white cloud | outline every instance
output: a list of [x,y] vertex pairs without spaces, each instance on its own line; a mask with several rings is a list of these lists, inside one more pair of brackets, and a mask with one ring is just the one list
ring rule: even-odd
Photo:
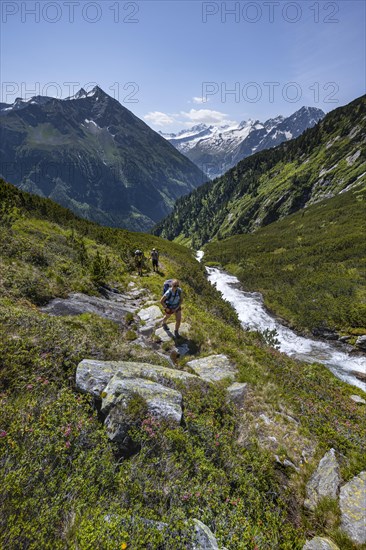
[[209,101],[209,99],[204,97],[194,97],[192,98],[194,103],[199,104],[205,103]]
[[228,119],[228,115],[219,111],[216,111],[207,109],[203,109],[195,110],[197,109],[192,109],[188,112],[181,111],[180,115],[186,119],[185,125],[189,123],[199,124],[202,123],[209,125],[212,124],[217,125],[232,124],[236,122]]
[[189,111],[182,111],[179,113],[164,113],[158,111],[150,112],[144,116],[144,120],[153,127],[168,127],[173,125],[177,128],[181,129],[187,127],[187,128],[198,124],[215,125],[220,126],[237,124],[237,122],[229,119],[227,114],[222,112],[208,109],[192,109]]
[[165,113],[157,111],[153,112],[150,112],[146,115],[144,117],[145,120],[154,125],[163,127],[171,124],[175,122],[175,119],[171,116]]

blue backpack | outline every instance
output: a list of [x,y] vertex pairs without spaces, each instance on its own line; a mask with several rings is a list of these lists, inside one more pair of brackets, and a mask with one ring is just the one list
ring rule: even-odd
[[[165,281],[163,285],[163,290],[162,295],[163,295],[170,289],[171,289],[173,279],[169,279]],[[181,289],[179,287],[178,292],[179,298],[181,294]]]
[[169,279],[165,281],[163,285],[163,290],[162,294],[163,296],[170,287],[171,287],[173,279]]

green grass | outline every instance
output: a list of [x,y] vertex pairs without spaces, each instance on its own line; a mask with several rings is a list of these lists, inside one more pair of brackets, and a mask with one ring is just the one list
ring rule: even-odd
[[[301,549],[309,533],[332,534],[337,526],[325,516],[333,514],[332,507],[319,512],[317,521],[309,524],[302,511],[303,487],[323,452],[333,446],[342,457],[342,473],[345,481],[364,469],[365,424],[350,394],[363,392],[345,385],[319,365],[302,365],[267,347],[259,335],[243,331],[233,310],[207,281],[204,270],[188,249],[152,236],[105,228],[78,219],[57,205],[0,183],[0,315],[1,453],[0,546],[7,548],[51,549],[134,548],[181,550],[192,547],[190,521],[196,517],[213,529],[221,545],[234,550]],[[191,324],[191,342],[198,356],[225,352],[237,366],[239,380],[250,384],[250,393],[244,413],[226,402],[225,385],[208,386],[192,384],[181,388],[184,400],[184,425],[176,427],[144,417],[144,404],[137,400],[131,404],[131,433],[141,452],[126,458],[107,438],[94,401],[75,392],[75,370],[81,358],[138,360],[169,366],[154,349],[144,349],[134,344],[133,317],[129,316],[124,327],[90,314],[68,317],[53,317],[39,312],[39,306],[51,298],[78,291],[96,295],[102,282],[124,291],[132,280],[147,289],[147,299],[160,297],[163,280],[173,276],[180,278],[185,297],[182,317]],[[291,427],[291,437],[281,439],[280,455],[298,462],[300,473],[278,471],[272,452],[259,438],[257,424],[260,411],[276,418],[280,409],[299,417],[300,425]],[[152,274],[147,267],[142,278],[134,278],[133,252],[138,246],[147,255],[153,246],[160,250],[161,274]],[[300,451],[307,440],[315,451],[308,465],[299,466]],[[188,358],[178,361],[178,368],[185,369]],[[279,436],[279,428],[274,422],[271,434]],[[148,520],[165,522],[162,527]],[[238,441],[245,432],[245,441]]]
[[365,190],[360,189],[345,193],[306,209],[249,235],[239,235],[226,240],[208,244],[206,248],[206,261],[218,262],[237,275],[245,288],[261,292],[268,308],[288,321],[296,329],[311,331],[315,328],[331,328],[343,334],[366,334],[366,284],[365,279],[366,253],[364,237],[366,222]]

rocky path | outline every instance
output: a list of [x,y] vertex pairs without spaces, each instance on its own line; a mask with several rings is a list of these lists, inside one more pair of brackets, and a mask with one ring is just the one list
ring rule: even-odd
[[[137,337],[130,345],[150,349],[164,358],[171,368],[141,362],[125,361],[100,361],[85,359],[79,363],[76,373],[76,386],[79,391],[92,395],[99,405],[108,437],[128,453],[133,452],[133,444],[128,435],[130,427],[127,411],[130,401],[137,396],[143,398],[150,417],[177,425],[184,421],[184,405],[181,390],[182,384],[198,383],[203,385],[214,384],[222,380],[227,380],[227,398],[248,415],[246,402],[252,399],[252,390],[248,385],[236,382],[237,372],[236,366],[223,354],[200,358],[195,356],[191,328],[188,323],[182,323],[179,338],[174,339],[174,323],[168,324],[168,331],[160,327],[163,314],[158,300],[151,300],[148,291],[131,281],[126,292],[122,294],[112,289],[101,289],[101,296],[97,297],[80,294],[71,294],[68,298],[52,300],[42,311],[51,315],[77,315],[83,313],[92,313],[127,327],[132,318]],[[303,506],[313,511],[324,496],[339,500],[341,512],[342,529],[353,542],[360,544],[365,543],[366,493],[365,471],[346,484],[342,484],[335,450],[331,449],[322,459],[306,487],[307,496]],[[291,462],[281,461],[275,453],[281,426],[275,421],[260,413],[256,423],[258,439],[264,446],[271,444],[275,459],[281,466],[299,472],[299,468]],[[216,539],[207,526],[195,519],[196,550],[220,550]],[[327,538],[316,537],[306,542],[303,550],[339,550],[335,544]],[[290,419],[294,437],[298,438],[297,421],[283,414],[286,418],[286,437],[288,437]],[[188,354],[193,356],[182,371],[177,368],[177,359]],[[358,398],[362,407],[365,403],[363,399]]]

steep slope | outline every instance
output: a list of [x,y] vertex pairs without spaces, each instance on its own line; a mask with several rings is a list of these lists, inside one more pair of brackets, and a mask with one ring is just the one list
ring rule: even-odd
[[[344,483],[365,468],[365,427],[361,407],[350,398],[365,396],[360,389],[348,387],[319,365],[300,364],[266,346],[262,336],[242,330],[231,307],[207,281],[204,269],[186,248],[150,235],[103,227],[76,217],[69,211],[47,199],[31,195],[0,181],[0,378],[1,389],[0,548],[102,548],[108,550],[129,548],[159,550],[203,548],[205,543],[196,544],[192,520],[199,519],[213,530],[220,547],[254,550],[259,545],[265,548],[302,549],[306,538],[316,535],[329,537],[342,548],[356,548],[339,529],[339,515],[333,505],[303,514],[304,486],[326,449],[334,448],[340,463]],[[184,417],[181,424],[159,421],[147,411],[146,401],[138,393],[130,400],[124,418],[129,425],[128,440],[136,443],[130,453],[108,439],[100,411],[101,397],[76,392],[75,374],[82,359],[90,359],[89,364],[107,361],[143,362],[167,371],[174,368],[181,381],[190,376],[186,359],[205,357],[212,354],[226,354],[238,372],[237,381],[245,383],[245,400],[238,405],[228,400],[228,381],[179,383],[184,405]],[[147,328],[136,313],[141,306],[159,302],[163,280],[168,276],[179,276],[184,293],[183,315],[191,327],[186,341],[188,358],[175,356],[175,364],[168,357],[175,343],[158,341],[142,332]],[[130,300],[134,312],[115,322],[91,312],[57,316],[45,314],[38,306],[53,297],[65,298],[70,293],[81,292],[88,298],[114,305],[113,299],[105,300],[108,284],[117,300]],[[154,246],[160,249],[162,274],[145,271],[142,278],[136,276],[130,262],[135,245],[147,253]]]
[[238,235],[222,240],[209,243],[205,248],[205,260],[219,263],[238,277],[246,289],[261,292],[268,308],[285,319],[297,330],[310,332],[319,336],[326,335],[337,340],[337,333],[355,343],[357,337],[366,334],[366,281],[364,276],[366,261],[366,186],[358,187],[320,202],[260,229],[251,234]]
[[267,225],[298,210],[325,198],[329,198],[347,189],[357,186],[364,186],[366,181],[366,96],[362,96],[348,105],[337,109],[328,114],[322,121],[296,139],[269,150],[258,153],[242,161],[223,176],[203,186],[188,196],[178,200],[172,214],[154,228],[154,233],[170,239],[177,238],[196,247],[209,240],[252,231],[261,226]]
[[0,163],[2,176],[24,190],[33,192],[52,199],[79,215],[106,225],[124,227],[137,230],[148,229],[170,212],[176,199],[197,187],[207,179],[195,165],[118,102],[97,87],[87,94],[83,89],[73,97],[63,100],[38,96],[26,101],[17,99],[13,105],[3,107],[0,113],[1,144],[0,149]]
[[198,166],[211,178],[215,178],[221,175],[234,166],[240,161],[256,152],[276,146],[285,141],[298,137],[307,129],[312,127],[325,116],[323,111],[316,108],[303,107],[288,118],[280,116],[262,123],[258,121],[249,120],[233,126],[207,126],[203,124],[195,126],[189,130],[184,130],[176,134],[160,134],[164,137]]

